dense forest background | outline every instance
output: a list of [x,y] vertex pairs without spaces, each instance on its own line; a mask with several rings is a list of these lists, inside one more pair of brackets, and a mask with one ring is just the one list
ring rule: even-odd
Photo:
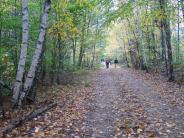
[[169,80],[174,80],[183,81],[183,65],[184,61],[183,52],[183,26],[184,28],[183,19],[184,15],[183,0],[159,0],[155,1],[141,0],[136,1],[128,2],[125,5],[123,1],[117,4],[118,9],[115,15],[117,18],[116,22],[111,25],[111,29],[109,31],[110,39],[108,39],[107,53],[114,57],[119,57],[123,63],[126,63],[127,67],[133,67],[133,68],[146,70],[148,72],[150,71],[166,75],[168,76]]
[[[54,1],[47,0],[45,1],[41,0],[37,1],[4,0],[1,2],[0,13],[0,65],[1,87],[1,93],[6,94],[9,90],[13,91],[13,100],[16,105],[20,96],[20,92],[23,91],[28,95],[28,91],[33,91],[32,87],[40,80],[44,81],[45,78],[48,78],[46,83],[53,84],[58,83],[59,85],[61,73],[70,72],[84,68],[93,68],[103,54],[105,43],[106,33],[105,28],[107,20],[105,17],[113,6],[111,1],[96,1],[98,0],[90,1],[68,1],[64,0]],[[35,98],[35,94],[29,94],[32,95],[29,99]],[[44,34],[46,27],[48,28],[46,33]],[[3,88],[8,88],[8,91]]]
[[90,69],[98,66],[101,59],[118,57],[117,58],[128,67],[145,70],[148,72],[153,72],[163,74],[168,76],[168,81],[176,80],[181,83],[184,79],[184,58],[183,54],[184,50],[183,39],[183,23],[184,13],[183,0],[118,0],[114,1],[110,0],[46,0],[34,0],[30,1],[26,0],[1,0],[0,9],[0,87],[1,95],[13,95],[12,99],[14,106],[21,105],[25,98],[33,102],[36,95],[33,88],[39,83],[52,84],[60,84],[61,74],[70,73],[82,69]]

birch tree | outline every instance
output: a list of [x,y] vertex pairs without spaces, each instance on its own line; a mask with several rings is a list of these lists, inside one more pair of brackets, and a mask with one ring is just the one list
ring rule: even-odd
[[23,84],[23,79],[25,68],[27,54],[28,40],[29,27],[28,6],[28,0],[22,0],[22,15],[23,13],[22,20],[22,28],[23,26],[22,35],[22,42],[21,51],[18,68],[16,77],[16,81],[14,85],[13,92],[13,99],[14,103],[13,106],[22,105],[22,102],[27,96],[32,89],[33,85],[33,82],[35,78],[39,64],[40,59],[41,61],[41,56],[43,52],[43,45],[45,38],[47,28],[48,18],[49,12],[51,8],[51,0],[46,0],[44,4],[44,11],[41,20],[41,26],[39,35],[36,47],[35,53],[32,60],[31,65],[24,83]]
[[29,95],[32,89],[34,80],[37,72],[43,51],[43,44],[45,39],[47,27],[48,22],[48,18],[49,12],[51,8],[51,0],[46,0],[44,4],[44,12],[42,16],[39,36],[38,39],[36,46],[36,48],[34,56],[33,56],[30,68],[28,72],[28,74],[25,80],[23,92],[22,90],[21,95],[19,101],[19,105],[21,105],[23,100]]
[[26,61],[27,55],[28,42],[29,30],[29,24],[28,7],[28,0],[22,0],[22,40],[20,56],[19,61],[18,67],[16,75],[16,79],[13,90],[13,98],[14,104],[16,103],[19,97],[20,93],[21,90],[22,92],[22,84],[25,68]]

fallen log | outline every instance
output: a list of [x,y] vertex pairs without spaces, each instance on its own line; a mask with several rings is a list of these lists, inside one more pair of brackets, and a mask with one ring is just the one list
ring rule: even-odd
[[[29,113],[20,119],[17,120],[12,123],[7,127],[3,129],[2,129],[0,133],[4,135],[10,132],[14,129],[20,126],[24,123],[31,120],[39,115],[40,115],[52,108],[58,105],[56,104],[58,103],[52,103],[47,106],[43,108],[38,109]],[[64,104],[63,105],[64,107]]]

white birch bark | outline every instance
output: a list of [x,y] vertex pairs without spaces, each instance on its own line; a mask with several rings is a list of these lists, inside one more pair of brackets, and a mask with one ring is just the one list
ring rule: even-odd
[[21,48],[20,57],[18,65],[18,67],[16,75],[16,80],[14,84],[13,93],[13,97],[12,97],[15,105],[16,102],[17,103],[20,93],[20,92],[22,89],[22,82],[25,69],[26,60],[27,56],[28,41],[29,33],[29,24],[28,7],[28,0],[22,0],[22,41]]
[[39,65],[39,61],[40,61],[43,50],[43,45],[45,38],[47,27],[48,22],[48,18],[49,12],[51,8],[51,0],[46,0],[44,4],[44,12],[41,19],[41,26],[39,35],[36,47],[35,53],[32,59],[31,65],[27,76],[24,84],[24,88],[23,92],[22,92],[20,97],[19,104],[20,105],[22,104],[22,100],[28,95],[30,91],[33,86],[33,84],[37,70]]

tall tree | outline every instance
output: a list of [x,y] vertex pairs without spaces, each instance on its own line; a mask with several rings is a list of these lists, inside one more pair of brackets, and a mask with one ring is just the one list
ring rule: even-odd
[[48,22],[48,18],[49,12],[51,8],[51,0],[46,0],[44,4],[44,8],[43,13],[41,20],[40,31],[38,39],[36,46],[35,54],[34,54],[29,71],[28,70],[28,74],[25,80],[24,87],[23,93],[22,91],[19,101],[20,106],[21,105],[23,100],[29,95],[34,96],[30,98],[34,98],[35,94],[31,94],[34,82],[38,67],[39,67],[42,54],[43,54],[43,46],[45,39],[47,27]]
[[169,80],[173,80],[174,79],[173,76],[173,65],[172,61],[173,63],[172,54],[171,39],[170,21],[168,14],[166,11],[166,10],[168,6],[168,1],[166,0],[159,0],[161,12],[162,14],[162,19],[161,19],[162,21],[161,28],[163,28],[163,33],[166,33],[164,34],[166,35],[162,34],[164,38],[165,36],[165,44],[163,41],[163,45],[165,45],[166,43],[167,49],[168,60],[169,76]]
[[25,68],[26,61],[27,55],[28,44],[29,30],[29,24],[28,7],[28,0],[22,0],[22,42],[20,55],[18,67],[17,72],[16,79],[13,90],[13,98],[14,104],[16,104],[18,99],[20,95],[20,91],[22,91],[23,79]]
[[180,0],[182,11],[183,17],[184,19],[184,0]]

